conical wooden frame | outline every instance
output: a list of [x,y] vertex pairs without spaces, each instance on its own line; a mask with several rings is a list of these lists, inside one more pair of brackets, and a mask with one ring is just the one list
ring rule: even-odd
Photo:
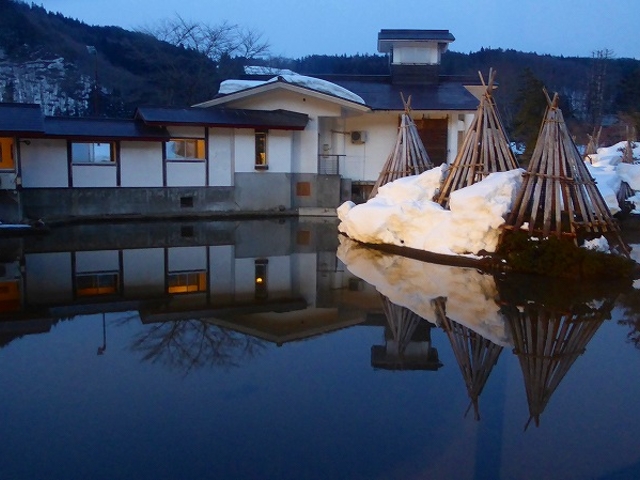
[[492,173],[512,170],[519,167],[512,151],[492,94],[494,88],[495,72],[492,68],[489,73],[488,83],[485,83],[483,76],[479,73],[481,81],[485,90],[471,125],[467,131],[461,148],[453,163],[449,166],[444,180],[439,191],[433,200],[448,209],[451,193],[459,189],[469,186],[482,180]]
[[577,245],[585,239],[592,239],[602,235],[619,248],[620,252],[628,256],[628,249],[620,237],[619,227],[597,187],[574,143],[568,131],[561,110],[558,106],[558,97],[556,93],[552,101],[547,95],[548,105],[535,148],[516,200],[504,226],[505,230],[513,230],[526,229],[530,236],[546,238],[553,236],[570,239]]
[[414,175],[418,175],[434,167],[427,152],[418,132],[417,128],[410,115],[410,106],[411,96],[406,102],[402,95],[405,110],[402,115],[394,148],[388,157],[370,194],[369,199],[373,198],[377,193],[379,187],[400,178]]
[[464,380],[471,403],[469,407],[473,406],[475,419],[480,421],[479,398],[493,368],[497,362],[503,347],[494,343],[468,328],[450,319],[446,314],[446,298],[440,297],[433,301],[439,326],[444,330],[448,337]]
[[522,371],[529,408],[530,417],[525,425],[525,431],[532,421],[539,427],[540,417],[553,394],[578,357],[584,353],[586,347],[604,321],[609,318],[613,303],[608,301],[599,308],[584,307],[566,310],[550,308],[532,303],[513,309],[507,314],[514,340],[514,354],[518,357]]

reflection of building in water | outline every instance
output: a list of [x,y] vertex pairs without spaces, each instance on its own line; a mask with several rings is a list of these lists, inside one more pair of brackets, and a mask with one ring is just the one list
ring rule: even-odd
[[473,407],[476,420],[480,420],[479,405],[479,398],[493,368],[497,362],[503,347],[490,341],[468,327],[451,320],[446,314],[446,298],[440,297],[433,300],[438,323],[446,333],[464,379],[471,402],[469,408]]
[[371,362],[373,367],[392,370],[438,370],[442,365],[438,358],[438,352],[431,344],[431,337],[430,332],[432,325],[428,322],[407,308],[399,306],[393,303],[386,297],[382,296],[383,309],[388,323],[385,328],[385,346],[375,345],[371,347]]
[[529,407],[530,416],[525,426],[525,430],[532,420],[539,426],[540,417],[554,392],[577,358],[584,353],[587,345],[605,319],[609,318],[613,305],[613,300],[606,300],[601,303],[584,303],[563,308],[547,306],[541,303],[531,302],[516,306],[511,304],[503,309],[511,326],[514,344],[514,354],[518,356],[523,376]]
[[336,245],[335,222],[323,220],[279,220],[229,222],[185,222],[101,225],[81,225],[52,230],[51,234],[33,241],[26,241],[15,252],[0,259],[0,333],[11,331],[12,338],[26,333],[46,331],[56,319],[91,313],[139,311],[144,323],[201,318],[225,328],[232,328],[279,344],[332,330],[363,321],[363,317],[350,317],[326,300],[331,297],[321,290],[332,287],[326,280],[326,251],[334,256]]

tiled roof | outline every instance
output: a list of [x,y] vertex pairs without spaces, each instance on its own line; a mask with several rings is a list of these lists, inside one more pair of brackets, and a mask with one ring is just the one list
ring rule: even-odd
[[12,133],[12,135],[27,134],[38,134],[43,132],[43,115],[39,105],[35,104],[0,103],[0,132]]
[[440,83],[430,85],[392,84],[389,77],[383,76],[366,78],[362,77],[358,78],[354,77],[331,78],[331,81],[344,87],[362,97],[373,110],[404,110],[401,94],[407,99],[411,95],[411,109],[416,110],[475,110],[480,102],[465,87],[463,81],[449,80],[441,80]]
[[300,130],[304,129],[308,121],[308,115],[284,110],[263,111],[255,110],[216,108],[175,108],[153,107],[139,107],[136,112],[135,117],[150,125],[198,125],[241,128],[263,128]]
[[131,119],[112,119],[90,118],[60,117],[46,117],[44,124],[44,132],[45,136],[53,137],[76,138],[84,137],[89,138],[116,139],[157,140],[164,140],[170,138],[167,130],[161,127],[153,126],[149,126]]

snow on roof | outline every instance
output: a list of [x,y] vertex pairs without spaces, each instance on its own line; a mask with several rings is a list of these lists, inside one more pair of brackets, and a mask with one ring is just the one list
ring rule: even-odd
[[294,75],[297,73],[289,69],[282,69],[273,67],[265,66],[244,66],[244,73],[247,75]]
[[297,74],[293,73],[291,74],[277,75],[266,81],[252,80],[238,80],[236,79],[226,80],[221,83],[218,93],[223,95],[234,93],[263,85],[280,81],[290,84],[299,86],[345,99],[356,103],[365,104],[364,100],[359,96],[347,89],[329,81]]

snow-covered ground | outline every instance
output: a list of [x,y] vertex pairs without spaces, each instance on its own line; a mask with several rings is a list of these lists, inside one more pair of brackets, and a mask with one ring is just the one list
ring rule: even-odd
[[[482,251],[494,252],[497,246],[501,225],[514,200],[522,180],[522,169],[492,174],[483,181],[451,193],[450,210],[446,210],[431,200],[439,185],[442,172],[441,168],[437,167],[418,176],[401,178],[380,188],[376,196],[364,204],[356,205],[352,202],[346,202],[336,210],[340,221],[339,230],[351,238],[364,243],[397,245],[444,254],[466,255],[479,255]],[[637,205],[633,213],[640,214],[640,164],[621,164],[622,150],[627,142],[621,142],[610,147],[602,148],[587,161],[587,166],[613,215],[620,211],[616,195],[622,181],[626,181],[637,194],[629,200]],[[640,145],[634,149],[634,156],[640,159]]]

